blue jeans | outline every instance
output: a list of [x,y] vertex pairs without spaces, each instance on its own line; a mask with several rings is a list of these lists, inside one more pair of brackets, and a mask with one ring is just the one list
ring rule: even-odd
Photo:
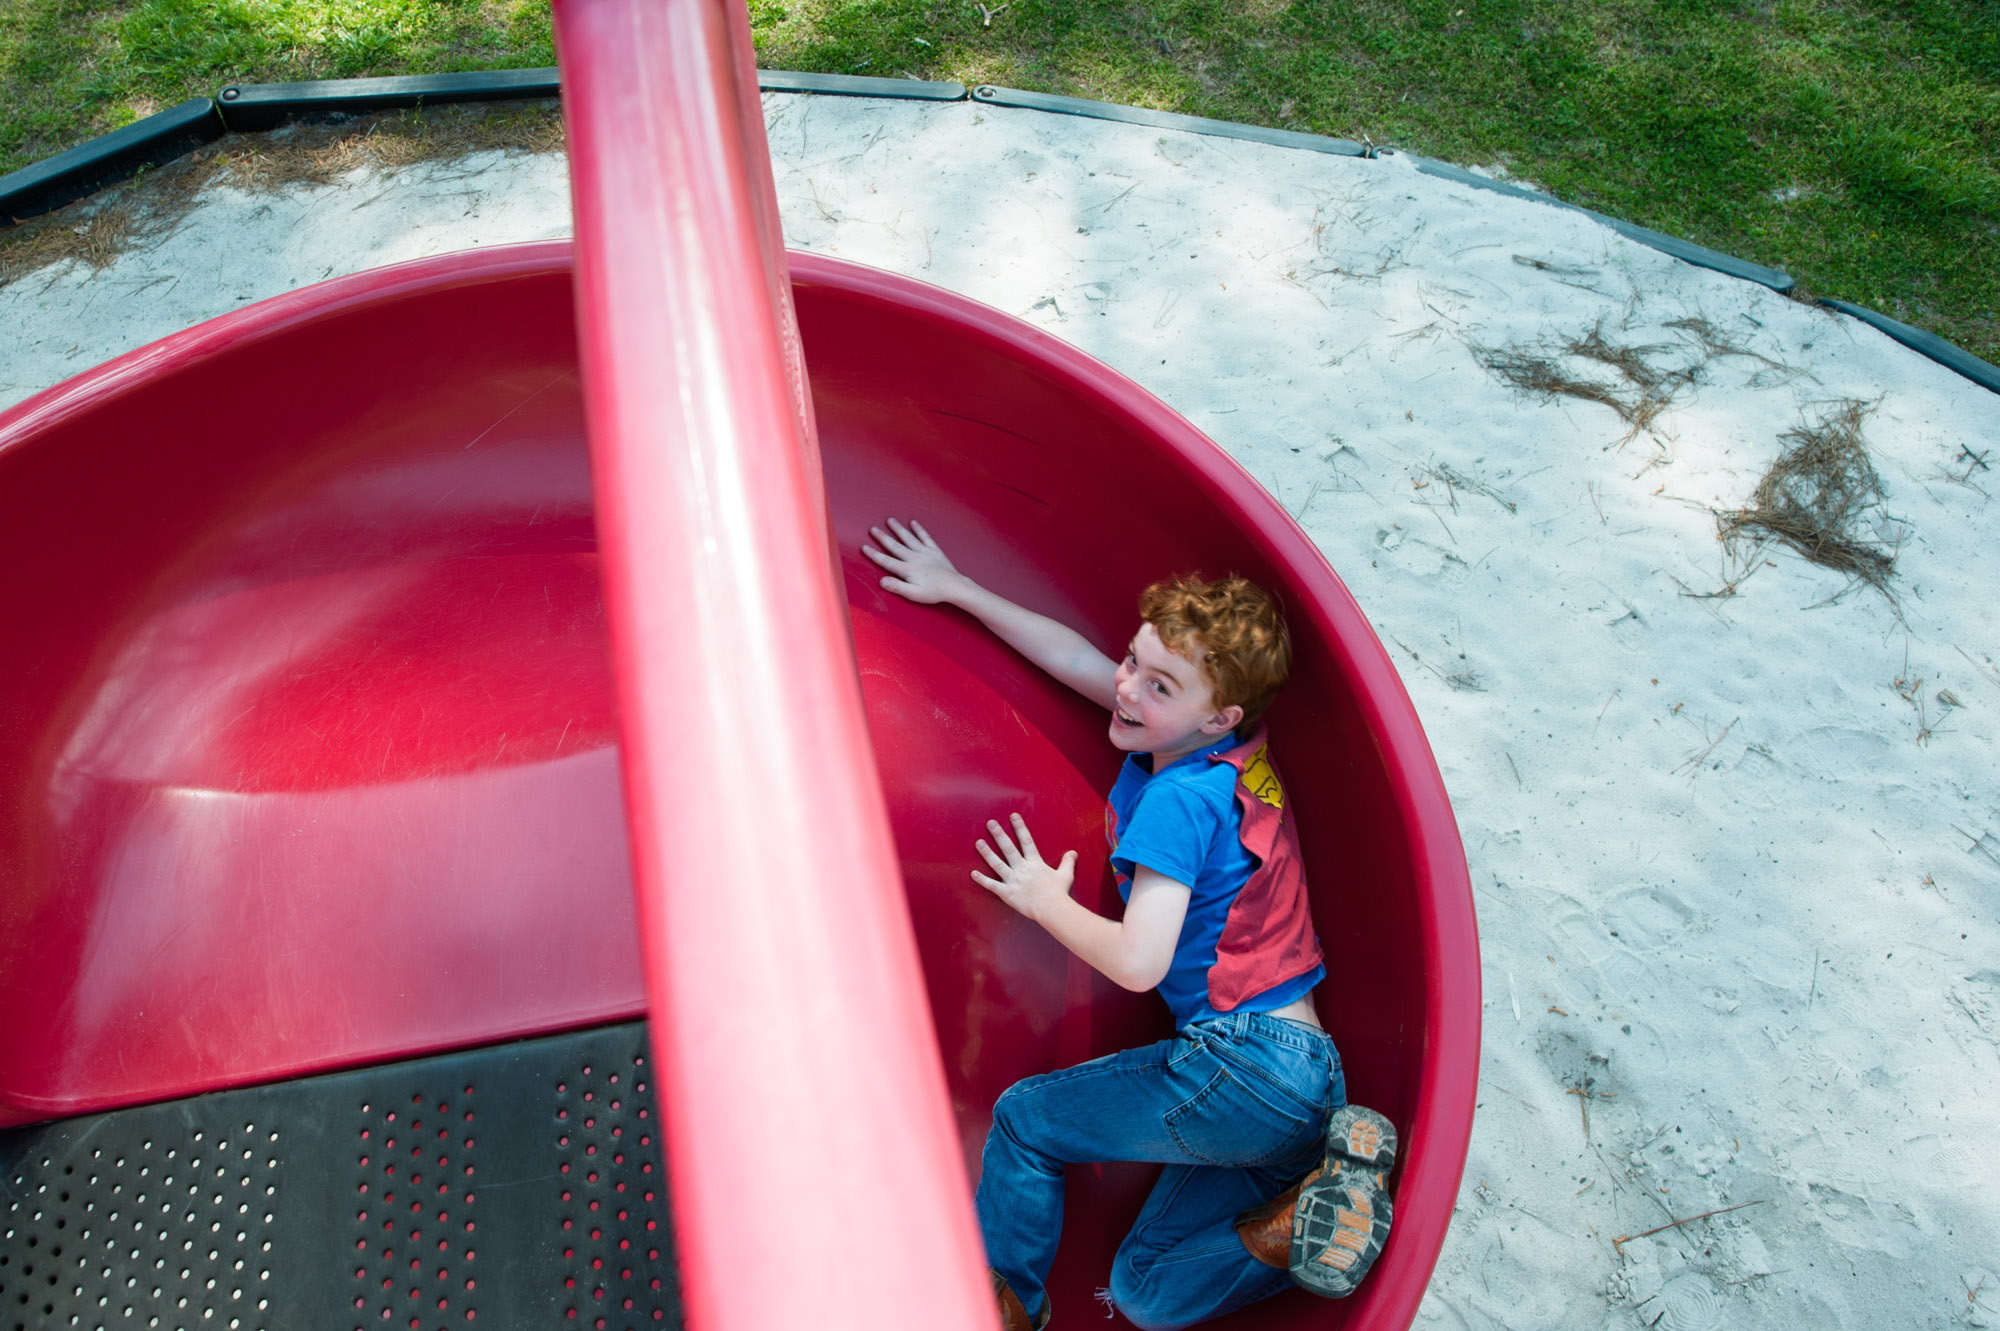
[[1046,1299],[1045,1281],[1057,1249],[1063,1213],[1066,1164],[1142,1160],[1167,1166],[1114,1260],[1108,1292],[1119,1312],[1144,1331],[1187,1326],[1290,1288],[1289,1271],[1265,1266],[1248,1253],[1233,1229],[1238,1213],[1267,1201],[1320,1163],[1327,1116],[1346,1102],[1340,1061],[1331,1038],[1309,1026],[1262,1014],[1236,1013],[1183,1027],[1174,1038],[1021,1081],[1000,1096],[984,1151],[976,1204],[989,1259],[1033,1317]]

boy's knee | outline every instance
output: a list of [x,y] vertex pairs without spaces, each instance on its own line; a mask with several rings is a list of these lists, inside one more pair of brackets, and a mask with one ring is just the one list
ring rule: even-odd
[[1109,1287],[1105,1293],[1111,1306],[1140,1331],[1172,1331],[1180,1324],[1168,1316],[1147,1276],[1150,1265],[1142,1271],[1129,1243],[1116,1256],[1111,1270]]
[[998,1097],[993,1108],[993,1129],[1013,1141],[1027,1143],[1033,1136],[1029,1094],[1034,1078],[1029,1078],[1015,1083]]
[[1184,1323],[1162,1316],[1163,1309],[1156,1308],[1145,1299],[1143,1287],[1137,1289],[1120,1283],[1114,1274],[1113,1282],[1106,1294],[1108,1305],[1140,1331],[1178,1331]]
[[1062,1164],[1050,1154],[1044,1125],[1035,1111],[1027,1081],[1016,1084],[1000,1096],[994,1106],[992,1121],[985,1148],[987,1167],[992,1169],[1000,1159],[1013,1160],[1015,1168],[1026,1168],[1042,1174],[1061,1174]]

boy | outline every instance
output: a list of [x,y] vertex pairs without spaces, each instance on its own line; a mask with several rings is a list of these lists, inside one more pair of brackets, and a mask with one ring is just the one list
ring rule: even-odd
[[1110,711],[1109,740],[1128,756],[1106,804],[1106,831],[1125,912],[1119,921],[1100,916],[1069,896],[1076,852],[1048,865],[1018,812],[975,845],[988,870],[970,876],[1113,981],[1135,992],[1157,987],[1177,1021],[1174,1039],[1018,1082],[997,1101],[976,1200],[1005,1331],[1038,1331],[1050,1317],[1044,1284],[1060,1238],[1065,1164],[1120,1160],[1161,1162],[1166,1168],[1116,1257],[1106,1299],[1139,1328],[1184,1327],[1268,1296],[1293,1283],[1333,1298],[1350,1293],[1380,1252],[1391,1221],[1385,1179],[1394,1162],[1395,1131],[1380,1114],[1347,1105],[1338,1053],[1318,1022],[1311,994],[1326,972],[1309,917],[1296,841],[1259,720],[1289,670],[1290,638],[1273,600],[1246,580],[1182,578],[1148,587],[1140,602],[1142,621],[1119,664],[1069,628],[998,597],[958,571],[922,525],[889,520],[863,552],[885,571],[883,588],[919,604],[956,604],[1053,677]]

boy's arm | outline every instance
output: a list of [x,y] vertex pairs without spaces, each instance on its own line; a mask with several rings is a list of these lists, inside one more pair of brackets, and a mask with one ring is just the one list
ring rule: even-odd
[[920,604],[953,604],[972,614],[998,637],[1054,678],[1107,709],[1115,707],[1114,684],[1117,664],[1070,627],[1019,606],[980,586],[957,569],[922,525],[913,521],[908,527],[892,517],[887,528],[871,527],[870,533],[877,545],[864,545],[861,552],[886,571],[881,587]]
[[1042,859],[1021,815],[1013,814],[1013,838],[995,821],[987,825],[999,851],[982,838],[976,849],[994,871],[992,878],[975,870],[970,876],[1021,914],[1041,925],[1070,951],[1123,988],[1142,993],[1157,986],[1168,974],[1191,894],[1188,886],[1143,866],[1135,866],[1132,888],[1123,919],[1116,922],[1093,912],[1070,896],[1076,852],[1067,852],[1055,867]]

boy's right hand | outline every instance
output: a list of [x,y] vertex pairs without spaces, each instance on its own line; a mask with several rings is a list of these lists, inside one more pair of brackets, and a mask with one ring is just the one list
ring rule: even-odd
[[869,528],[876,545],[864,545],[861,552],[890,574],[879,581],[882,588],[919,604],[935,604],[955,601],[974,584],[958,571],[923,526],[913,520],[908,526],[890,517],[887,530],[878,526]]
[[1052,866],[1043,859],[1021,814],[1011,814],[1012,838],[998,821],[988,820],[987,829],[999,849],[984,839],[977,840],[974,847],[992,870],[992,876],[972,870],[970,878],[1027,918],[1043,923],[1055,902],[1069,900],[1078,853],[1070,849]]

